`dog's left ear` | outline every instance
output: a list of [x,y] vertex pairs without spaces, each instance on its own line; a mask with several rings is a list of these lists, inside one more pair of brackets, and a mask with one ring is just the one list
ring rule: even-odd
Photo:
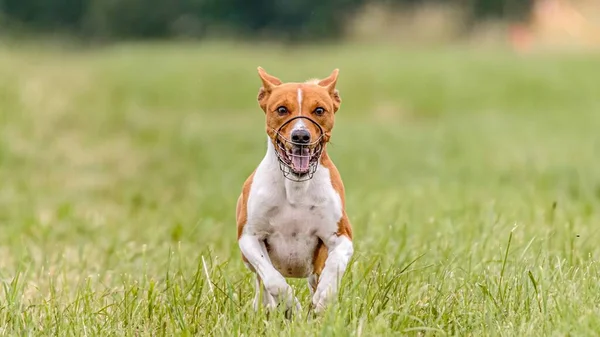
[[338,91],[335,87],[338,79],[339,69],[336,68],[328,77],[319,81],[319,85],[326,88],[330,94],[333,99],[334,103],[334,113],[339,109],[341,103],[341,99]]
[[280,79],[267,73],[262,67],[258,67],[257,70],[263,86],[260,87],[257,99],[262,109],[265,110],[266,108],[266,99],[273,89],[274,88],[282,84]]

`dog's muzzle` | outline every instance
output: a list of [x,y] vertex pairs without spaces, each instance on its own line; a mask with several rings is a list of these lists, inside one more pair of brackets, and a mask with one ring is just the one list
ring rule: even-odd
[[[312,179],[314,174],[317,169],[323,149],[323,138],[324,134],[322,128],[317,122],[306,116],[296,116],[287,121],[276,130],[273,130],[276,135],[275,144],[276,142],[276,152],[279,162],[281,171],[283,172],[284,177],[290,180],[299,182]],[[301,118],[306,119],[316,126],[319,131],[319,135],[316,139],[309,142],[299,142],[288,139],[282,135],[280,131],[288,124],[293,121]]]

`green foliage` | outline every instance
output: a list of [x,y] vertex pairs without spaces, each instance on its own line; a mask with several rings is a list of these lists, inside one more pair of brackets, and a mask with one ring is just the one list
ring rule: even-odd
[[[0,11],[7,21],[38,32],[59,31],[88,38],[130,39],[135,38],[163,38],[181,35],[199,37],[217,34],[230,34],[246,37],[267,37],[292,41],[309,39],[313,40],[326,39],[340,36],[348,18],[369,0],[258,0],[254,1],[240,0],[3,0]],[[519,0],[474,0],[464,4],[473,15],[473,19],[491,15],[504,16],[526,13],[528,8]],[[386,3],[412,5],[422,3],[427,1],[407,0],[391,0]]]

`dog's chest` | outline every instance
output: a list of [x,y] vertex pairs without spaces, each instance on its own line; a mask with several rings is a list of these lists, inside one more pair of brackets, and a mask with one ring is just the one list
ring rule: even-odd
[[311,209],[310,206],[293,206],[289,205],[280,205],[278,210],[273,212],[273,214],[268,220],[269,226],[268,233],[265,238],[265,242],[269,255],[274,266],[286,277],[306,277],[312,273],[312,263],[314,255],[320,240],[319,236],[320,232],[328,229],[335,230],[331,223],[323,220],[322,210],[315,208]]
[[272,263],[277,270],[285,277],[306,277],[312,273],[314,256],[322,238],[327,237],[338,230],[337,226],[342,214],[340,197],[332,186],[328,175],[316,175],[310,183],[303,183],[285,182],[285,186],[278,184],[266,183],[259,178],[259,184],[253,186],[248,212],[254,231],[264,237],[264,241]]

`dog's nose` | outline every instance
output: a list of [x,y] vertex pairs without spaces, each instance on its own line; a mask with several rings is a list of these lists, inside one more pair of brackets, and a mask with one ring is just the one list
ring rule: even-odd
[[296,129],[298,130],[293,130],[291,135],[292,141],[292,142],[296,143],[305,144],[309,143],[310,141],[311,136],[309,131],[305,129]]

